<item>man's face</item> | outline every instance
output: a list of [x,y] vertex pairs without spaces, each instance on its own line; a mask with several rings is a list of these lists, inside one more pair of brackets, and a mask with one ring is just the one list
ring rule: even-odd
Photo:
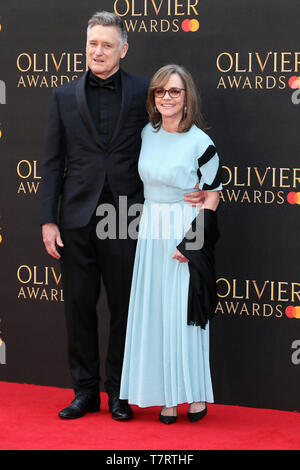
[[103,79],[105,79],[115,73],[119,69],[120,59],[124,58],[128,49],[128,45],[127,43],[121,46],[121,36],[117,26],[109,26],[95,25],[88,31],[86,51],[87,61],[89,67],[93,73]]

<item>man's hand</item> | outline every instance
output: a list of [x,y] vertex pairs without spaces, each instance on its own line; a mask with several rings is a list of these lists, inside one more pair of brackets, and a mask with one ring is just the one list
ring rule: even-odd
[[175,259],[182,263],[183,262],[189,262],[189,259],[188,259],[183,255],[182,254],[177,248],[173,256],[172,255],[172,259]]
[[[195,206],[201,208],[205,200],[205,191],[201,190],[196,191],[191,193],[185,193],[184,196],[184,201],[186,202],[190,202],[190,203],[191,206]],[[195,187],[195,189],[198,189],[199,185],[198,183]]]
[[44,224],[42,227],[42,234],[43,240],[47,253],[58,260],[61,257],[56,248],[56,244],[60,247],[64,246],[62,241],[61,239],[60,232],[56,224],[52,223],[47,223],[49,224]]

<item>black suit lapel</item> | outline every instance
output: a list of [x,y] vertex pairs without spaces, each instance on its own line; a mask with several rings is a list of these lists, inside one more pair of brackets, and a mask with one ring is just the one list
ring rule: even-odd
[[82,119],[86,125],[90,133],[93,137],[98,145],[102,148],[104,147],[101,137],[98,132],[94,124],[93,119],[90,113],[87,102],[86,96],[85,85],[86,85],[87,73],[86,73],[78,80],[76,87],[76,98],[79,112]]
[[121,75],[122,97],[121,109],[115,130],[111,139],[110,144],[111,145],[118,135],[123,126],[125,120],[130,108],[132,97],[132,85],[130,77],[127,73],[120,69]]

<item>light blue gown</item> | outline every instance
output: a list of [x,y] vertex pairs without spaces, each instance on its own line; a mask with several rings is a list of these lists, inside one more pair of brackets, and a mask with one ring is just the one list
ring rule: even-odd
[[139,173],[144,185],[145,200],[143,213],[140,223],[131,290],[120,394],[120,398],[141,407],[158,406],[174,407],[178,404],[202,401],[214,402],[209,361],[209,324],[204,330],[197,326],[187,326],[187,310],[189,279],[188,263],[182,263],[172,258],[178,245],[190,227],[190,223],[198,214],[197,209],[184,202],[184,193],[193,191],[198,181],[200,189],[206,184],[211,184],[215,177],[219,166],[219,158],[217,154],[201,168],[201,177],[200,182],[197,174],[199,157],[203,154],[209,145],[214,145],[208,135],[194,125],[187,133],[169,133],[161,129],[156,133],[149,123],[142,131],[142,144],[139,162]]

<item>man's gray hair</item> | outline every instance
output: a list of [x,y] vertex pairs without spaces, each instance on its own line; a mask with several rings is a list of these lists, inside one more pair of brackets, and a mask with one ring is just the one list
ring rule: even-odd
[[114,13],[105,11],[100,11],[102,12],[97,12],[92,16],[88,22],[87,33],[88,33],[91,28],[97,25],[108,26],[116,26],[119,30],[121,37],[121,41],[122,45],[126,43],[127,43],[127,32],[123,21],[119,16]]

